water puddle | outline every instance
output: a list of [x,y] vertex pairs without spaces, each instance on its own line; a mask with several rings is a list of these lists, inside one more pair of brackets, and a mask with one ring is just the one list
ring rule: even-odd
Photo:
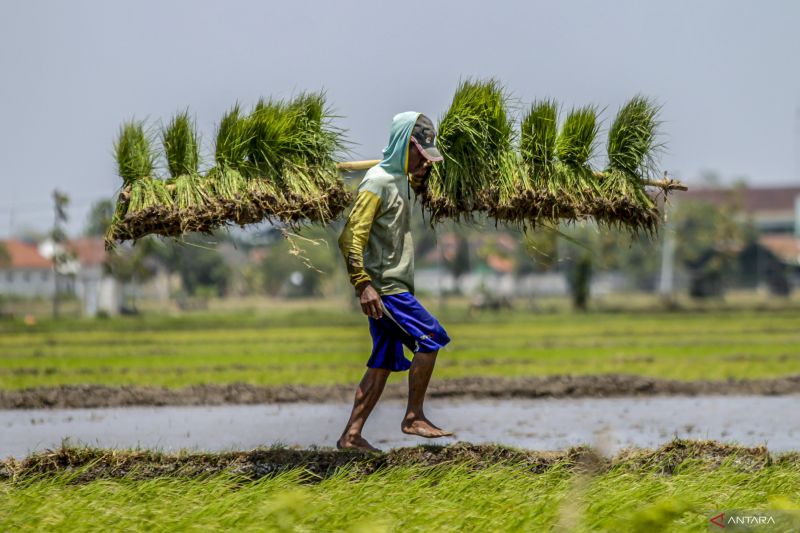
[[[463,441],[500,444],[535,450],[556,450],[575,445],[591,444],[610,454],[628,446],[657,447],[673,438],[710,439],[749,446],[765,444],[773,452],[800,450],[800,395],[782,396],[729,396],[492,400],[429,400],[426,411],[430,419],[442,427],[456,431],[455,438],[437,439],[442,444]],[[246,449],[277,444],[305,447],[334,445],[349,414],[350,406],[344,402],[294,404],[68,409],[0,410],[0,457],[23,457],[31,452],[58,447],[66,437],[72,443],[108,448],[145,448],[172,451],[183,449],[211,451]],[[386,400],[378,404],[366,426],[364,436],[378,447],[385,449],[431,442],[401,433],[399,427],[404,410],[404,401]]]

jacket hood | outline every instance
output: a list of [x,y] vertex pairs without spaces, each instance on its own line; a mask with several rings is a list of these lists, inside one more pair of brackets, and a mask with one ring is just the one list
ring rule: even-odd
[[396,176],[407,176],[408,154],[408,149],[411,136],[414,126],[420,114],[419,112],[409,111],[395,115],[393,118],[388,145],[383,150],[383,158],[379,164],[386,172]]

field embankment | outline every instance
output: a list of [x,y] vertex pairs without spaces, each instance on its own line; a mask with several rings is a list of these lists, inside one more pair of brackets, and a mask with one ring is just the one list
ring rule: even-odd
[[167,455],[151,452],[64,448],[1,464],[0,473],[0,528],[17,531],[114,529],[141,530],[211,529],[413,531],[515,530],[614,531],[707,531],[709,518],[718,510],[739,509],[766,512],[790,525],[797,526],[800,488],[800,459],[797,454],[773,455],[763,448],[738,448],[707,441],[675,441],[656,450],[629,450],[608,459],[585,447],[545,453],[488,446],[411,447],[377,455],[356,452],[274,449],[218,454]]

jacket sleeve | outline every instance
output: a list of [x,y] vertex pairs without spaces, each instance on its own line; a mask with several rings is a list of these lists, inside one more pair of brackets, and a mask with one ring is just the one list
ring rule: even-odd
[[379,196],[370,191],[362,190],[358,194],[338,241],[339,247],[344,257],[350,281],[353,286],[357,288],[371,279],[364,269],[363,255],[368,241],[372,224],[379,211],[381,200]]

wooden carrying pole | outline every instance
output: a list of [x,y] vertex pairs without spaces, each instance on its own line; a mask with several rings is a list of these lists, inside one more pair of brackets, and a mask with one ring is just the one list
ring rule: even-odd
[[[687,191],[688,187],[675,179],[668,178],[666,171],[663,180],[643,180],[643,183],[647,186],[657,187],[666,190],[672,190]],[[378,164],[381,160],[362,160],[360,161],[350,161],[337,163],[337,166],[340,171],[349,172],[366,170]],[[604,174],[600,172],[594,172],[595,176],[602,179]]]
[[381,160],[363,160],[361,161],[355,161],[341,162],[337,164],[338,170],[348,172],[355,171],[366,170],[378,164]]

